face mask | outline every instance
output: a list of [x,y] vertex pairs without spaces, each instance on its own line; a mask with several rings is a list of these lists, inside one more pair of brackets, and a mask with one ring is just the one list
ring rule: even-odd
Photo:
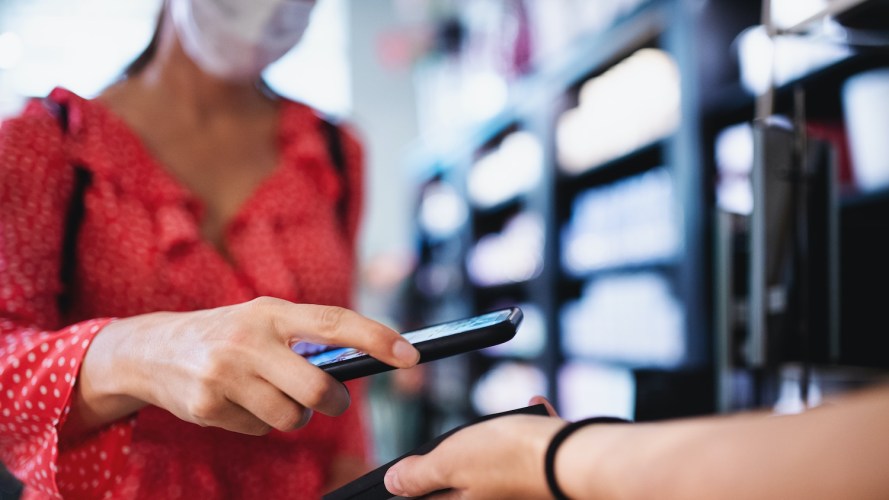
[[205,72],[231,82],[250,82],[257,79],[264,68],[282,56],[298,43],[307,28],[311,12],[315,2],[311,0],[170,0],[171,17],[183,48],[187,55]]

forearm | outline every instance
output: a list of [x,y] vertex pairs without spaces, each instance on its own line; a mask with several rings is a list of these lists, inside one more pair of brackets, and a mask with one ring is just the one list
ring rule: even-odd
[[573,498],[652,498],[730,498],[872,498],[889,491],[889,476],[883,472],[889,460],[889,425],[885,424],[889,409],[889,391],[881,389],[841,400],[838,404],[791,416],[768,416],[762,413],[683,420],[670,423],[592,426],[582,430],[563,444],[557,457],[557,477],[564,490]]

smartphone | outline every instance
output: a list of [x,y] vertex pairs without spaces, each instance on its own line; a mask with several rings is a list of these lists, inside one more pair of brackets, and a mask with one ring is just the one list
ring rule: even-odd
[[[401,334],[420,351],[419,364],[503,343],[513,338],[523,317],[522,311],[516,307],[510,307],[468,318],[442,323]],[[324,370],[340,381],[345,381],[391,370],[395,368],[353,348],[333,348],[306,356],[308,361]]]

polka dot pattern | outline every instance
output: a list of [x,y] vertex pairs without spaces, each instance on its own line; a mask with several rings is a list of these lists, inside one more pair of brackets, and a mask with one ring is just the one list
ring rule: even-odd
[[[349,306],[353,275],[353,249],[361,208],[362,151],[351,128],[343,137],[347,171],[343,177],[331,166],[315,112],[299,103],[283,102],[279,130],[280,164],[267,180],[261,184],[226,227],[225,241],[231,261],[200,236],[201,201],[176,182],[125,123],[96,101],[85,100],[64,89],[54,89],[51,98],[68,106],[70,130],[64,138],[55,119],[36,101],[0,129],[0,460],[26,484],[26,498],[319,498],[332,460],[341,455],[368,457],[363,420],[362,385],[350,384],[354,405],[337,420],[318,415],[300,432],[253,437],[187,424],[160,408],[148,407],[73,444],[59,445],[59,431],[69,413],[71,396],[81,362],[93,338],[109,320],[160,310],[183,311],[216,307],[268,295],[299,302]],[[73,163],[90,169],[94,180],[84,196],[85,216],[78,234],[73,307],[63,312],[58,310],[60,248],[73,181]],[[349,196],[344,219],[336,209],[345,192]]]
[[[69,410],[74,377],[69,377],[67,382],[59,378],[59,372],[76,373],[91,340],[109,320],[101,319],[80,323],[74,331],[69,327],[54,331],[38,331],[19,327],[10,320],[0,321],[0,333],[4,340],[0,349],[0,383],[6,390],[0,397],[0,456],[5,464],[36,492],[51,496],[55,496],[55,465],[59,459],[58,430]],[[76,364],[65,363],[60,369],[55,362],[56,359],[74,359]]]

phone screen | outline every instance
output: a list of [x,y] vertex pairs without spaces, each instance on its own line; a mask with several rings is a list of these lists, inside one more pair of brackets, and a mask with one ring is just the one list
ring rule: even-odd
[[[404,333],[403,337],[413,344],[440,338],[497,324],[505,320],[510,316],[511,311],[506,310],[489,313],[474,317],[436,325],[409,332]],[[306,360],[319,367],[332,363],[355,358],[366,355],[363,351],[352,348],[333,348],[320,353],[308,356]]]

